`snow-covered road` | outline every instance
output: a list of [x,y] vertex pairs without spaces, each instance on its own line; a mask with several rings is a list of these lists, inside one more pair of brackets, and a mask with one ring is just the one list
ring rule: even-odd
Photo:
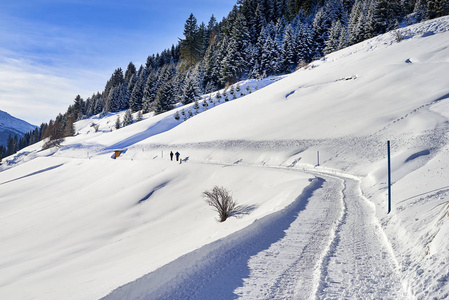
[[[116,290],[105,298],[110,299],[121,299],[125,298],[140,299],[239,299],[407,299],[397,271],[397,264],[387,241],[374,215],[374,208],[361,193],[358,180],[345,176],[312,171],[311,174],[317,177],[290,206],[279,212],[259,220],[249,227],[226,238],[205,246],[135,281]],[[172,273],[178,274],[170,279]]]
[[250,258],[248,265],[250,269],[249,277],[244,279],[244,285],[236,289],[235,293],[244,299],[311,299],[317,290],[321,275],[321,265],[333,239],[335,230],[342,217],[344,208],[341,191],[343,187],[343,181],[329,177],[323,184],[322,188],[315,191],[309,200],[305,210],[299,213],[296,218],[285,232],[285,237],[273,244],[267,249]]
[[403,290],[396,261],[386,238],[375,217],[374,206],[362,195],[358,181],[350,178],[344,178],[344,187],[342,191],[344,206],[344,212],[339,224],[336,229],[334,238],[330,248],[322,264],[320,285],[316,294],[318,299],[409,299]]
[[406,299],[397,270],[397,266],[383,234],[374,217],[374,207],[362,196],[358,181],[348,178],[318,174],[326,180],[322,187],[313,194],[305,210],[301,212],[286,231],[286,236],[265,250],[250,258],[248,265],[250,269],[250,276],[244,279],[244,285],[234,291],[243,299]]

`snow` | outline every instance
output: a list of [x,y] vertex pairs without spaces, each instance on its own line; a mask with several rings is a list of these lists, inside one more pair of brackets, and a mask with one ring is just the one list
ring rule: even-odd
[[[5,158],[0,168],[0,254],[0,298],[5,299],[201,299],[333,299],[337,298],[400,299],[443,299],[449,297],[449,176],[446,171],[449,166],[448,120],[449,116],[449,87],[447,77],[449,62],[449,18],[445,17],[383,35],[331,54],[290,75],[242,82],[242,92],[250,84],[252,93],[219,104],[212,94],[215,105],[184,121],[174,119],[175,111],[188,110],[193,104],[158,115],[146,114],[141,122],[115,130],[116,114],[81,121],[76,124],[76,136],[66,139],[59,148],[41,150],[42,143],[28,147],[12,157]],[[216,185],[226,187],[244,210],[219,224],[215,212],[202,200],[201,193]],[[391,140],[392,151],[393,211],[387,215],[386,140]],[[180,151],[182,162],[170,161],[169,151]],[[126,150],[116,159],[110,159],[114,149]],[[317,166],[317,151],[321,162]]]
[[0,126],[1,128],[5,128],[17,131],[23,134],[33,130],[37,127],[22,120],[16,118],[3,111],[0,110]]
[[16,134],[20,138],[26,133],[34,130],[37,127],[22,120],[16,118],[3,111],[0,110],[0,144],[6,146],[9,135],[13,138]]

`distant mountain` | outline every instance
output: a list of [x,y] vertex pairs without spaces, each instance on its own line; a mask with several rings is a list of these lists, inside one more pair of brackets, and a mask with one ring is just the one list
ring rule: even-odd
[[11,133],[12,138],[17,134],[18,138],[22,137],[24,134],[33,130],[37,127],[32,125],[27,122],[20,119],[14,117],[5,112],[0,110],[0,145],[6,146],[8,137]]

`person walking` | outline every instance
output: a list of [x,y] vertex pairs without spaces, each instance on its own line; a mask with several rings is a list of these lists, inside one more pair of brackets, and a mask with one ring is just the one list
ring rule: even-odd
[[176,157],[176,161],[180,161],[179,160],[180,153],[178,152],[175,153]]
[[173,155],[174,155],[172,151],[171,150],[170,155],[171,161],[173,161]]

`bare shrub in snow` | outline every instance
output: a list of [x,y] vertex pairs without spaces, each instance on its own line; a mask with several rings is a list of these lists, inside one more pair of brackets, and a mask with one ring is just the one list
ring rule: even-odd
[[92,123],[91,126],[92,127],[94,128],[95,132],[98,132],[99,128],[100,125],[98,124]]
[[395,30],[394,29],[393,34],[395,38],[396,42],[402,42],[400,41],[404,40],[404,38],[401,33],[397,30]]
[[306,62],[307,61],[301,60],[298,64],[295,70],[297,71],[298,70],[302,68],[305,68],[310,64]]
[[45,142],[42,147],[43,150],[46,150],[50,148],[57,147],[59,148],[61,143],[65,140],[62,137],[61,139],[57,139],[51,140],[51,139]]
[[203,197],[208,205],[213,207],[215,211],[217,211],[219,215],[219,222],[224,222],[238,207],[236,203],[232,197],[226,189],[222,187],[215,186],[211,191],[206,191],[202,193]]

